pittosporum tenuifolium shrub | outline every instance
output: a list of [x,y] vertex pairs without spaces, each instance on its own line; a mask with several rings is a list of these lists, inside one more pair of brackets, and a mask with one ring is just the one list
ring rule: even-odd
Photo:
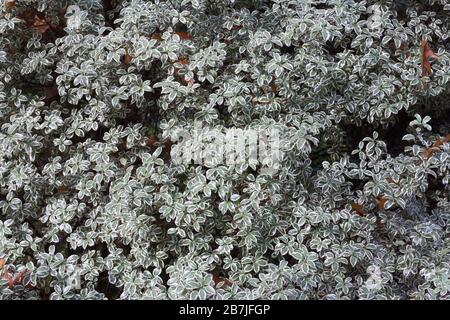
[[[450,297],[450,103],[450,2],[446,0],[159,0],[1,0],[0,19],[0,299],[445,299]],[[274,127],[291,138],[278,171],[269,173],[256,166],[207,166],[193,163],[175,164],[170,157],[172,128],[191,126],[196,120],[209,127],[236,128]]]

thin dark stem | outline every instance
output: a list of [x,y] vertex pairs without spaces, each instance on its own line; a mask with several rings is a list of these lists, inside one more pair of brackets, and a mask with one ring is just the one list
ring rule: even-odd
[[105,23],[106,23],[108,27],[113,27],[113,20],[112,22],[110,18],[108,13],[113,10],[113,5],[111,4],[111,0],[103,0],[102,2],[103,10],[103,14],[105,18]]

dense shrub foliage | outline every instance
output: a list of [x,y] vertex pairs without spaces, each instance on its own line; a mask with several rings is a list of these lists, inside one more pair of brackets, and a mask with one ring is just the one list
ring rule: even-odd
[[[1,0],[0,25],[0,299],[444,299],[450,297],[450,103],[450,2],[446,0],[152,0]],[[173,127],[189,127],[195,120],[212,127],[233,128],[275,127],[293,143],[285,145],[281,169],[271,174],[249,166],[175,164],[170,157]]]

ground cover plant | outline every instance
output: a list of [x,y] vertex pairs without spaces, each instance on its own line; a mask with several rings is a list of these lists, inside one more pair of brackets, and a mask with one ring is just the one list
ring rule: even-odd
[[[450,295],[450,32],[450,2],[446,0],[129,0],[2,0],[0,10],[0,299],[448,299]],[[291,142],[283,146],[283,157],[276,172],[263,171],[261,165],[230,166],[172,162],[174,128],[191,126],[196,120],[206,126],[224,128],[275,128]]]

